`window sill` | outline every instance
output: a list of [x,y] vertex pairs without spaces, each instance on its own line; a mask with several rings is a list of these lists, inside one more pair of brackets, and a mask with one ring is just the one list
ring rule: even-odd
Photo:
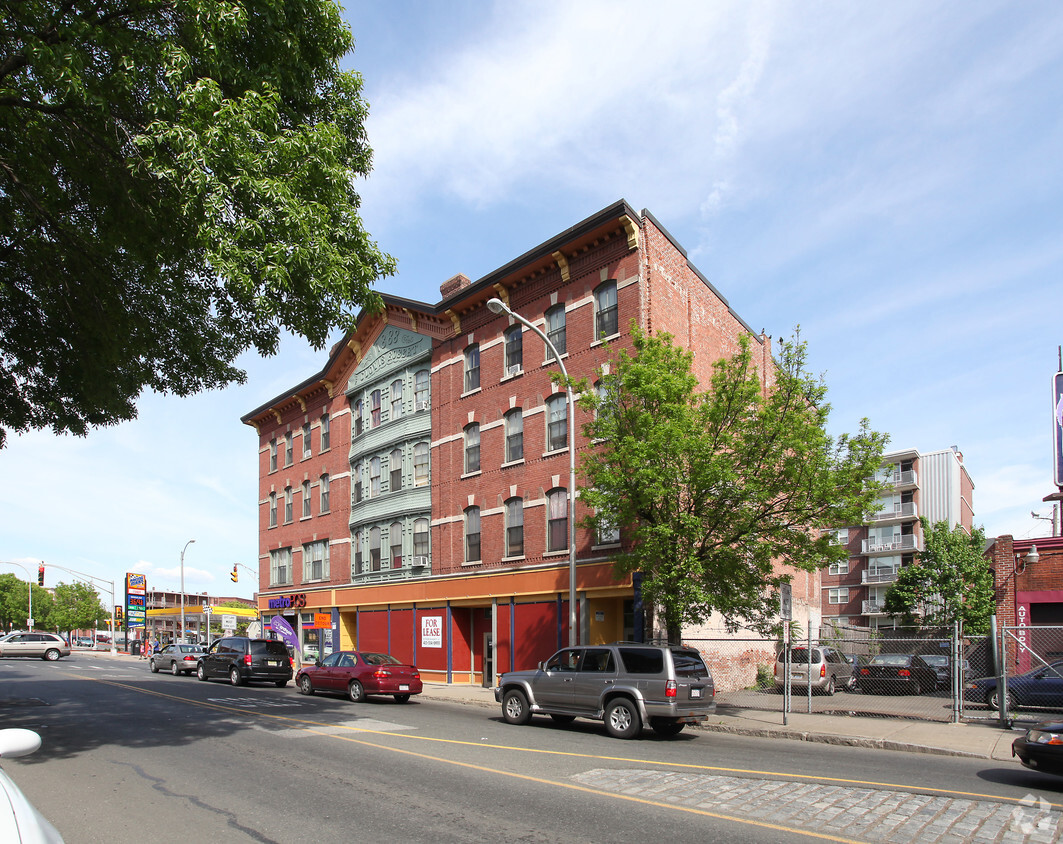
[[523,367],[515,372],[511,373],[507,373],[502,376],[499,383],[503,383],[507,381],[515,379],[522,376],[524,373]]
[[481,387],[477,387],[473,389],[466,391],[460,394],[459,398],[464,398],[481,392],[482,388]]
[[545,458],[555,456],[560,454],[567,453],[569,449],[568,449],[567,445],[561,448],[550,451],[544,452],[542,456]]
[[319,511],[319,515],[326,515],[330,514],[331,510],[327,508],[323,508]]
[[524,465],[525,461],[523,457],[519,459],[501,464],[500,468],[504,469],[516,466]]
[[611,542],[601,543],[592,545],[592,550],[600,550],[615,549],[621,547],[622,543],[619,541],[613,541]]
[[618,332],[605,337],[591,341],[590,347],[592,348],[603,345],[607,343],[620,337],[620,333]]
[[471,472],[468,472],[460,475],[460,479],[465,479],[475,477],[482,475],[482,469]]
[[473,561],[464,561],[462,564],[463,567],[482,566],[482,560],[475,560]]
[[522,554],[518,556],[506,556],[502,557],[500,562],[505,563],[520,562],[526,559],[525,555]]
[[[543,361],[542,366],[545,367],[550,365],[555,362],[555,358],[552,356],[547,359]],[[565,359],[569,357],[568,351],[561,353],[560,358]]]
[[569,549],[564,549],[544,552],[543,557],[545,559],[551,558],[568,557],[569,555]]
[[313,518],[312,515],[305,515],[307,516],[302,516],[300,519],[301,522],[310,520]]

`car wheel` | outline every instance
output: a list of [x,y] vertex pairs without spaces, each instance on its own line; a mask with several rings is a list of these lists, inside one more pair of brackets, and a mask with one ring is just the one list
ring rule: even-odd
[[282,688],[286,686],[288,682],[287,680],[277,680],[276,679],[275,684],[278,688]]
[[176,661],[171,661],[170,671],[173,676],[177,676],[180,674],[180,670]]
[[833,696],[836,690],[836,686],[835,677],[831,676],[826,686],[823,691],[825,695],[829,696]]
[[207,673],[203,664],[201,662],[197,667],[196,673],[197,675],[197,679],[201,681],[206,681],[208,677]]
[[149,664],[150,669],[152,673],[158,673],[159,671],[158,666],[154,660],[151,660]]
[[575,719],[576,716],[560,714],[552,714],[550,716],[555,723],[563,725],[572,723]]
[[309,675],[303,674],[298,681],[298,689],[301,694],[310,696],[314,694],[314,690],[311,679]]
[[400,694],[394,696],[395,701],[400,704],[404,704],[409,702],[411,696],[408,694]]
[[[993,689],[987,696],[986,702],[988,707],[992,710],[997,711],[1000,709],[1000,695],[998,689]],[[1007,710],[1011,711],[1016,708],[1016,702],[1014,696],[1009,692],[1006,697]]]
[[503,717],[507,723],[515,725],[526,725],[530,720],[531,714],[527,699],[523,692],[515,688],[505,693],[503,700]]
[[685,725],[674,721],[670,721],[666,719],[659,719],[655,720],[651,720],[650,725],[655,733],[664,737],[672,737],[679,734],[684,729]]
[[635,737],[642,729],[638,712],[633,703],[625,698],[616,698],[608,704],[605,711],[605,724],[608,732],[615,738],[628,739]]
[[44,655],[43,658],[48,661],[55,661],[59,659],[61,655],[59,650],[53,648],[47,650]]
[[360,681],[356,680],[352,680],[349,684],[348,689],[348,695],[350,700],[355,703],[365,702],[366,696],[364,688]]
[[238,668],[234,666],[229,670],[229,679],[232,686],[239,686],[243,684],[243,679]]

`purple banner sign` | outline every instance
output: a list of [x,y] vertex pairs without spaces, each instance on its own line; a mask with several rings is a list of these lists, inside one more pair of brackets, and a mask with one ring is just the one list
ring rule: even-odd
[[298,639],[291,625],[282,616],[274,616],[270,623],[270,629],[279,635],[286,645],[298,650]]

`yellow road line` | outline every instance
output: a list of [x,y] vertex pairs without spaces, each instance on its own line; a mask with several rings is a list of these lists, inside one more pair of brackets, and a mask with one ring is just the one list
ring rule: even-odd
[[[295,724],[308,731],[317,733],[312,727],[325,727],[369,734],[382,735],[415,741],[501,750],[514,752],[646,765],[650,764],[665,767],[720,773],[776,777],[845,785],[882,788],[904,791],[915,790],[937,794],[1002,802],[1020,803],[1029,797],[1018,798],[981,793],[906,784],[813,775],[784,772],[643,759],[510,746],[427,736],[408,733],[377,730],[345,725],[333,725],[311,720],[208,702],[203,702],[94,677],[83,677],[83,679],[189,704],[235,713],[262,717]],[[370,745],[405,753],[414,753],[380,745]],[[1063,804],[1047,803],[1052,809],[1063,809]],[[332,733],[318,733],[331,737],[339,737]]]

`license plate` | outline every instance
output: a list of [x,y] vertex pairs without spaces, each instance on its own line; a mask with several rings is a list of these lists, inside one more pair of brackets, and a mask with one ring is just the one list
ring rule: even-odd
[[267,665],[270,666],[279,666],[280,664],[281,663],[277,660],[267,660]]
[[698,688],[692,688],[690,691],[690,697],[693,699],[698,699],[702,697],[702,689]]
[[399,686],[399,690],[402,691],[408,691],[409,689],[409,685],[407,684],[400,684]]

